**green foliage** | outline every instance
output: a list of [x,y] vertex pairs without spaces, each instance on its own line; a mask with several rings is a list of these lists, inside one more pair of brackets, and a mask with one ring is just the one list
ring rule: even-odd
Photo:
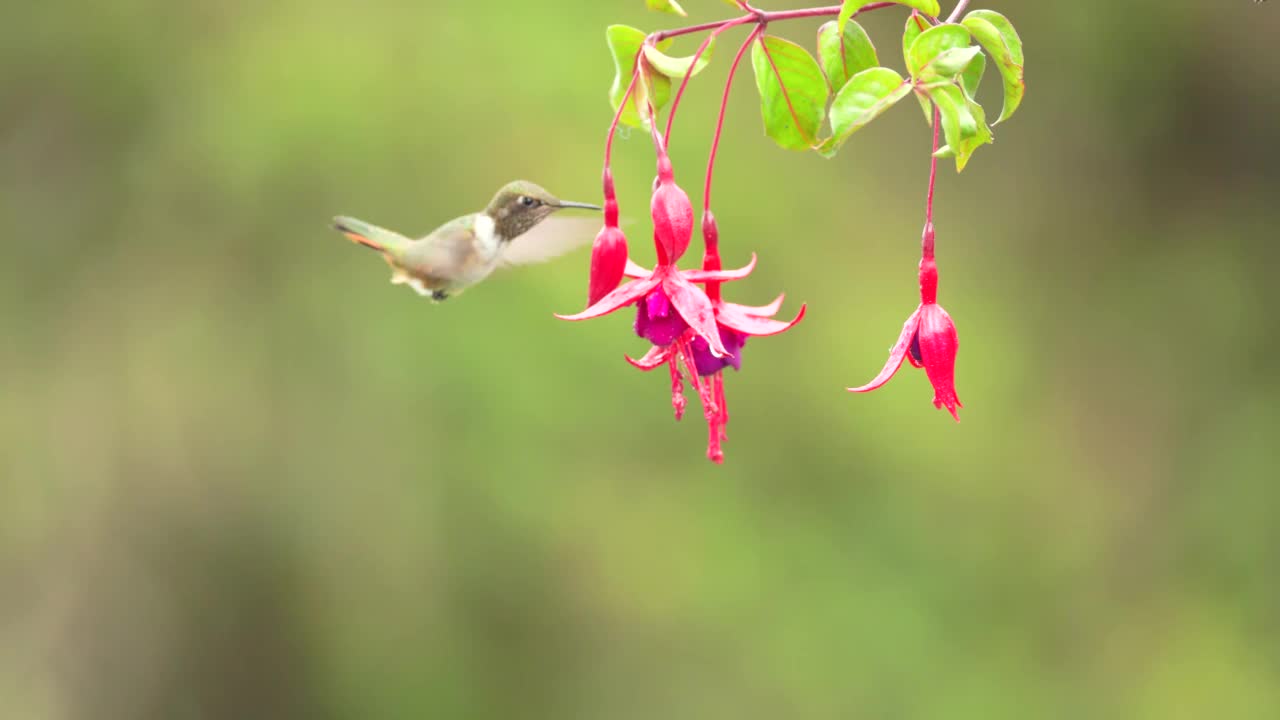
[[845,25],[843,33],[839,32],[836,22],[828,22],[820,27],[818,34],[818,54],[824,72],[833,91],[837,91],[843,87],[853,75],[879,65],[875,48],[865,30],[856,22],[851,22]]
[[1013,114],[1021,103],[1025,91],[1023,47],[1020,38],[1010,22],[1001,14],[986,10],[976,10],[967,14],[962,23],[992,57],[1002,76],[1004,89],[1004,105],[997,123],[1004,121]]
[[979,105],[966,97],[957,83],[934,85],[926,91],[938,109],[941,117],[943,131],[948,146],[939,150],[939,156],[955,155],[957,170],[961,172],[978,146],[992,142],[992,134],[985,121],[985,114]]
[[650,10],[682,16],[687,16],[686,12],[676,0],[646,0],[646,5]]
[[911,84],[890,68],[877,67],[863,71],[854,76],[838,93],[831,106],[830,117],[833,135],[818,148],[824,156],[831,157],[850,136],[886,110],[911,91]]
[[[904,28],[902,44],[908,79],[879,65],[879,56],[865,28],[851,19],[864,4],[855,0],[843,3],[836,19],[820,26],[817,38],[817,59],[799,45],[773,35],[760,35],[752,45],[752,60],[766,134],[782,148],[797,150],[813,149],[831,158],[849,137],[913,90],[927,123],[932,125],[935,105],[943,119],[948,144],[937,152],[939,157],[955,156],[958,170],[962,170],[978,147],[994,140],[977,94],[991,54],[1004,83],[1004,106],[997,123],[1011,116],[1021,102],[1025,90],[1022,43],[1010,22],[997,12],[974,9],[959,23],[934,24],[940,6],[933,0],[904,1],[897,3],[912,9]],[[670,56],[663,51],[669,42],[647,47],[643,31],[617,24],[609,28],[609,43],[616,69],[610,95],[615,109],[619,107],[637,61],[640,65],[634,95],[622,112],[621,123],[648,128],[648,106],[656,113],[671,99],[671,81],[703,71],[711,61],[712,45],[699,58]],[[648,6],[658,11],[684,13],[678,3],[651,0]],[[820,138],[824,114],[830,122],[831,137]]]
[[986,66],[986,55],[978,52],[960,75],[960,79],[962,88],[970,99],[974,99],[984,73]]
[[[930,26],[928,20],[918,12],[912,12],[907,19],[903,36],[903,53],[904,63],[907,62],[907,56],[912,43]],[[915,96],[920,105],[927,123],[932,127],[933,117],[932,104],[925,95],[918,93]]]
[[[935,0],[893,0],[897,3],[921,12],[931,17],[936,17],[940,11],[939,3]],[[837,17],[837,23],[842,32],[847,21],[866,3],[860,0],[845,0]]]
[[921,71],[918,78],[919,82],[927,84],[939,80],[948,80],[953,78],[968,67],[977,55],[981,54],[981,48],[974,46],[962,48],[955,48],[942,52],[930,61]]
[[761,35],[752,46],[752,63],[761,100],[761,111],[767,135],[783,148],[797,150],[808,150],[816,144],[829,95],[827,81],[817,61],[805,49],[794,43],[773,36]]
[[928,29],[918,35],[906,50],[906,58],[907,68],[912,77],[918,81],[922,79],[922,74],[933,60],[949,50],[967,48],[970,44],[970,34],[963,26],[952,24],[945,24]]
[[[607,28],[606,35],[609,48],[615,65],[615,76],[610,91],[610,99],[615,112],[620,106],[631,82],[636,63],[640,62],[640,72],[631,96],[621,114],[621,122],[626,125],[647,129],[649,125],[649,104],[657,112],[669,101],[671,93],[671,82],[668,77],[655,71],[641,51],[646,38],[644,31],[624,25],[614,25]],[[659,49],[666,46],[660,43]]]
[[669,78],[676,79],[681,79],[692,70],[692,74],[696,76],[709,64],[714,48],[714,40],[711,40],[701,55],[697,57],[697,63],[694,62],[694,56],[681,57],[677,58],[669,56],[654,46],[645,46],[643,51],[644,55],[650,66],[656,71]]

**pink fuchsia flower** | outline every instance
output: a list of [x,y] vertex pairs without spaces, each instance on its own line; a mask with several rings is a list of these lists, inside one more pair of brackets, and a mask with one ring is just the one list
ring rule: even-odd
[[[692,233],[692,206],[686,193],[675,183],[669,158],[660,148],[658,166],[659,173],[651,206],[658,263],[653,271],[604,295],[585,310],[573,315],[556,315],[564,320],[579,321],[603,316],[643,299],[637,316],[638,331],[644,330],[646,337],[657,344],[681,334],[685,326],[706,342],[711,355],[722,357],[728,354],[716,327],[714,310],[707,294],[693,283],[736,279],[738,272],[679,271],[675,264],[687,249]],[[640,323],[642,313],[646,319]],[[623,265],[632,266],[628,260]]]
[[620,284],[628,258],[627,240],[619,225],[619,209],[611,170],[605,169],[603,179],[605,224],[593,243],[590,267],[588,305],[593,305]]
[[869,383],[861,387],[849,388],[850,392],[868,392],[879,388],[894,376],[906,359],[915,367],[924,369],[934,389],[933,405],[938,409],[946,408],[958,422],[957,408],[963,407],[956,393],[954,382],[954,369],[958,348],[958,335],[954,324],[948,313],[936,303],[938,272],[932,252],[934,231],[932,223],[927,223],[925,231],[925,255],[920,262],[919,271],[921,303],[908,319],[881,372]]
[[[721,464],[724,459],[722,444],[727,439],[726,428],[729,419],[724,390],[723,370],[730,367],[740,371],[743,349],[749,337],[776,335],[792,328],[804,317],[806,307],[802,305],[796,317],[790,323],[772,319],[780,309],[783,299],[781,295],[767,306],[748,306],[725,302],[720,296],[720,282],[746,278],[755,266],[755,255],[748,267],[727,273],[719,269],[718,236],[713,216],[708,212],[703,221],[704,236],[709,248],[702,271],[685,271],[684,276],[707,284],[719,338],[727,353],[716,355],[704,337],[686,330],[678,333],[679,325],[662,326],[655,322],[654,309],[642,302],[637,316],[636,333],[655,344],[640,360],[626,358],[632,365],[644,371],[651,371],[665,364],[669,367],[672,383],[672,402],[677,421],[682,417],[686,406],[683,390],[685,374],[700,398],[708,426],[708,459]],[[649,271],[628,262],[627,275],[643,278]]]
[[683,382],[686,375],[701,400],[709,431],[707,455],[713,462],[722,463],[724,459],[722,444],[727,439],[726,428],[729,418],[725,397],[723,371],[728,368],[741,370],[742,352],[749,337],[775,335],[790,329],[804,317],[806,307],[802,305],[796,317],[788,323],[771,319],[779,310],[783,299],[781,295],[767,306],[745,306],[718,300],[713,301],[717,327],[721,341],[728,353],[717,357],[703,338],[688,330],[666,345],[654,345],[645,356],[639,359],[625,358],[634,366],[646,372],[668,364],[672,381],[672,402],[677,421],[682,417],[686,404],[683,394]]

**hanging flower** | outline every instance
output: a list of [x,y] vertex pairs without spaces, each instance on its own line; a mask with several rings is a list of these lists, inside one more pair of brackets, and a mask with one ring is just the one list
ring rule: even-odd
[[[726,428],[729,418],[725,399],[723,370],[731,366],[735,371],[741,369],[742,353],[748,337],[776,335],[790,329],[802,319],[806,309],[803,304],[793,321],[785,322],[772,319],[780,309],[783,299],[781,295],[767,306],[747,306],[726,302],[720,296],[720,283],[747,277],[755,267],[755,255],[745,268],[727,273],[719,269],[718,232],[713,215],[709,211],[704,215],[703,230],[708,250],[704,258],[704,269],[700,271],[683,271],[684,278],[707,284],[718,337],[725,352],[717,355],[705,337],[674,324],[655,323],[654,310],[647,301],[640,304],[636,325],[637,334],[649,340],[654,345],[645,356],[637,360],[627,357],[628,362],[641,370],[650,371],[665,364],[669,367],[672,380],[672,401],[677,421],[682,417],[686,404],[683,394],[683,379],[686,373],[701,401],[708,426],[708,458],[717,463],[723,463],[722,443],[727,439]],[[634,277],[644,277],[649,272],[629,262],[627,273]]]
[[954,388],[954,369],[958,348],[958,335],[954,324],[948,313],[936,303],[938,274],[933,252],[934,229],[932,223],[927,223],[924,238],[925,253],[919,265],[921,303],[907,320],[896,344],[891,348],[889,358],[879,375],[868,384],[848,390],[852,392],[868,392],[879,388],[894,376],[906,359],[915,367],[924,369],[934,389],[933,404],[940,409],[945,407],[958,422],[957,409],[963,407]]

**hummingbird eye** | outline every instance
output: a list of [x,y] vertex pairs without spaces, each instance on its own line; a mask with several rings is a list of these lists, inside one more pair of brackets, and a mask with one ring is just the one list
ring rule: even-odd
[[520,196],[518,202],[523,206],[527,208],[531,208],[537,206],[541,202],[534,198],[527,196]]

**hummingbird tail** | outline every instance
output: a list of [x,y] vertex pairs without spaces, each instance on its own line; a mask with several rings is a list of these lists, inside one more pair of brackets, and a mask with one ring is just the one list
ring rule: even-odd
[[402,235],[351,217],[340,216],[335,218],[333,228],[344,234],[352,241],[381,252],[388,252],[405,243],[407,239]]

